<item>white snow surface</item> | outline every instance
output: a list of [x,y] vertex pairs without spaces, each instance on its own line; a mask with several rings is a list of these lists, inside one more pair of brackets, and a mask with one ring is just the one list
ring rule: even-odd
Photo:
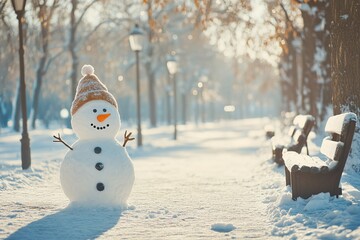
[[[144,146],[138,150],[135,141],[129,143],[127,149],[133,161],[136,176],[136,180],[128,202],[130,207],[123,211],[117,208],[86,207],[71,205],[61,189],[60,180],[60,164],[67,150],[63,145],[52,143],[52,135],[60,132],[67,143],[73,143],[77,137],[68,129],[34,130],[30,131],[32,162],[32,170],[22,171],[20,165],[20,134],[3,128],[0,137],[0,239],[251,239],[360,239],[360,175],[344,173],[341,180],[343,195],[337,198],[324,193],[313,196],[305,200],[300,198],[296,201],[291,200],[291,189],[285,187],[284,169],[271,161],[271,144],[265,137],[264,126],[270,123],[268,119],[248,119],[238,121],[211,123],[198,126],[178,126],[178,141],[172,140],[172,127],[160,127],[152,129],[143,128]],[[318,143],[324,137],[309,134],[310,154],[319,153]],[[117,138],[122,143],[122,131]],[[136,132],[130,126],[129,131]]]

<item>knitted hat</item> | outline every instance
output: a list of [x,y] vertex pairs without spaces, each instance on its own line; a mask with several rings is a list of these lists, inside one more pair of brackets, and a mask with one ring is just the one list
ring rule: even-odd
[[117,108],[117,103],[113,95],[109,93],[106,87],[97,77],[94,73],[94,68],[90,65],[84,65],[81,70],[83,77],[79,82],[77,88],[76,93],[71,109],[71,114],[74,115],[79,108],[86,103],[93,100],[103,100],[108,102]]

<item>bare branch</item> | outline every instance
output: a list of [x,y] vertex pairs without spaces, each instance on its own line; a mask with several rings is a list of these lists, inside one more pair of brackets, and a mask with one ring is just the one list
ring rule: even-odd
[[59,0],[54,0],[53,4],[50,9],[50,12],[48,17],[49,21],[51,19],[53,14],[55,10],[59,5]]
[[127,129],[124,134],[124,142],[122,146],[125,147],[127,142],[130,141],[134,140],[136,138],[131,138],[132,131],[131,133],[130,131],[128,135],[127,133]]
[[7,0],[2,1],[4,2],[0,2],[0,15],[2,13],[6,4]]
[[93,0],[92,2],[85,7],[82,13],[78,19],[78,20],[75,24],[74,28],[77,29],[78,26],[82,20],[87,11],[89,10],[91,6],[97,2],[97,0]]
[[58,137],[54,136],[56,135],[52,136],[57,140],[53,140],[53,142],[61,142],[62,143],[71,150],[73,150],[73,148],[71,147],[66,143],[62,140],[60,135],[58,132]]
[[280,3],[280,6],[284,12],[287,24],[289,24],[290,28],[293,29],[294,29],[292,22],[289,17],[288,13],[285,8],[283,4],[284,3]]
[[[117,24],[122,22],[126,22],[126,21],[130,22],[133,20],[130,18],[119,18],[115,19],[113,18],[105,21],[103,21],[98,24],[94,27],[92,31],[91,31],[85,36],[81,38],[80,37],[78,41],[76,41],[75,45],[76,45],[84,41],[84,39],[87,39],[99,29],[102,25],[110,23],[117,23]],[[127,38],[127,35],[126,36]]]
[[44,69],[43,74],[45,74],[48,70],[49,67],[53,60],[54,60],[62,54],[65,52],[63,51],[58,52],[55,56],[54,56],[49,59]]

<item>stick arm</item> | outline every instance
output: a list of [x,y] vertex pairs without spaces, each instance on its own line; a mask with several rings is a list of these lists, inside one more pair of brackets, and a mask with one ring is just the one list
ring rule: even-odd
[[124,142],[122,146],[125,147],[128,141],[131,141],[135,139],[136,138],[132,138],[131,136],[132,132],[129,132],[129,134],[127,134],[127,129],[124,134]]
[[69,146],[66,142],[61,139],[60,133],[58,133],[58,136],[53,135],[53,137],[57,140],[53,140],[53,142],[61,142],[62,143],[71,150],[73,150],[73,148]]

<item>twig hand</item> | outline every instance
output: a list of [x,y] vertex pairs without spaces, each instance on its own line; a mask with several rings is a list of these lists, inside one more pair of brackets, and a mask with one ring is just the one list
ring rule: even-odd
[[58,132],[58,136],[54,136],[56,135],[52,136],[57,140],[53,140],[53,142],[61,142],[62,143],[71,150],[73,150],[73,148],[71,147],[61,139],[60,135]]
[[131,133],[130,131],[128,135],[127,133],[127,129],[124,134],[124,142],[122,146],[125,147],[127,142],[130,141],[134,140],[136,138],[131,138],[132,131]]

